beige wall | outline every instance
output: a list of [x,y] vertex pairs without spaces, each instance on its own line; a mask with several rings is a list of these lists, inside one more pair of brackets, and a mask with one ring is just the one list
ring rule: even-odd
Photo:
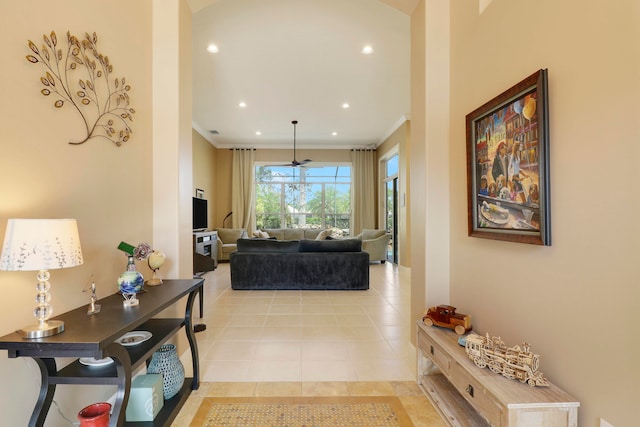
[[[424,219],[426,211],[425,141],[426,137],[425,122],[426,108],[425,75],[426,65],[425,61],[426,29],[426,9],[424,0],[420,0],[411,17],[411,109],[412,115],[410,139],[407,149],[407,156],[409,167],[409,180],[411,184],[407,205],[411,226],[412,243],[410,256],[411,274],[411,314],[410,319],[418,319],[423,314],[426,303],[425,248],[426,234],[426,223]],[[413,320],[411,326],[411,341],[415,341],[416,332]]]
[[201,136],[197,131],[192,130],[193,148],[193,187],[192,196],[195,196],[195,189],[198,188],[204,190],[204,198],[208,200],[208,222],[210,230],[218,226],[215,220],[219,195],[217,190],[216,183],[217,158],[218,150],[208,141]]
[[[3,236],[7,218],[19,217],[68,217],[77,218],[85,263],[80,267],[52,271],[51,278],[54,310],[61,313],[88,303],[87,295],[81,291],[94,279],[101,298],[117,291],[116,276],[125,268],[126,258],[116,247],[122,240],[135,244],[146,240],[153,244],[152,191],[151,2],[119,0],[110,2],[67,0],[48,5],[41,1],[0,2],[0,14],[3,18],[0,35],[4,41],[0,83],[0,119],[2,126],[0,165],[0,232]],[[68,105],[59,110],[52,106],[53,98],[40,95],[42,67],[26,61],[28,39],[43,45],[42,34],[57,33],[59,43],[66,45],[66,31],[83,38],[85,32],[97,32],[98,49],[110,58],[114,76],[124,77],[131,86],[131,105],[135,110],[132,139],[121,147],[103,139],[91,140],[80,146],[70,146],[67,141],[81,138],[84,125]],[[8,359],[6,351],[0,351],[0,426],[26,426],[39,389],[39,371],[30,359]],[[0,288],[4,294],[0,301],[0,336],[33,322],[35,272],[0,272]],[[56,394],[56,400],[67,417],[73,420],[81,407],[110,395],[113,388],[64,386]],[[50,426],[67,425],[53,409],[46,424]],[[150,272],[141,262],[139,268],[145,275]]]
[[[9,17],[0,31],[7,43],[0,82],[3,133],[0,163],[0,228],[4,229],[8,217],[70,217],[77,218],[85,263],[77,268],[52,272],[53,305],[57,314],[89,303],[83,291],[91,281],[96,281],[99,298],[117,292],[116,280],[127,259],[116,248],[121,240],[134,244],[146,241],[169,256],[163,270],[165,277],[191,277],[191,213],[190,196],[192,187],[190,50],[191,14],[184,0],[163,0],[161,8],[154,8],[155,0],[132,2],[120,0],[111,3],[65,0],[44,11],[42,2],[30,0],[23,2],[2,2],[0,16]],[[120,148],[103,139],[91,140],[80,146],[67,145],[67,141],[80,139],[83,129],[83,123],[68,105],[61,109],[52,108],[53,99],[40,95],[42,68],[25,61],[27,39],[42,45],[42,34],[55,30],[60,44],[66,44],[66,31],[83,38],[86,31],[98,33],[98,51],[109,56],[114,76],[124,77],[131,86],[131,105],[135,110],[132,138]],[[27,359],[8,359],[5,352],[0,352],[0,425],[26,425],[38,392],[39,378],[34,364]],[[0,272],[0,286],[9,292],[0,306],[1,335],[32,322],[34,290],[33,273]],[[72,386],[59,388],[55,397],[62,413],[71,420],[83,406],[110,397],[114,387]],[[56,410],[51,410],[45,426],[66,425]],[[143,262],[137,268],[146,275],[151,273]]]
[[[617,427],[636,425],[640,358],[636,318],[640,305],[640,288],[636,274],[640,228],[637,224],[638,201],[637,160],[640,156],[636,106],[640,95],[640,4],[635,0],[593,0],[587,3],[577,0],[531,2],[507,0],[494,0],[481,16],[476,2],[451,1],[451,122],[450,126],[451,186],[451,303],[472,316],[475,329],[500,336],[512,346],[526,340],[542,358],[541,369],[551,381],[575,395],[582,403],[579,413],[580,426],[596,427],[601,416]],[[540,68],[549,68],[549,83],[552,247],[543,247],[467,237],[465,115]]]
[[192,166],[193,162],[192,154],[191,113],[192,104],[191,91],[191,12],[185,0],[153,0],[152,15],[154,32],[152,43],[153,55],[152,71],[153,93],[153,210],[154,240],[157,246],[162,248],[168,258],[162,268],[165,277],[184,278],[192,278],[192,208],[191,197],[193,186]]

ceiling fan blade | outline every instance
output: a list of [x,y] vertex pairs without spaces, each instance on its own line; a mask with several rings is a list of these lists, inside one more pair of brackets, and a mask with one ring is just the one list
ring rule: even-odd
[[293,158],[292,162],[288,164],[279,165],[277,166],[286,167],[301,167],[306,164],[312,161],[311,159],[306,159],[300,162],[296,160],[296,126],[298,122],[299,121],[295,120],[290,123],[292,123],[294,128],[293,149]]
[[306,161],[302,162],[299,162],[295,160],[293,160],[293,161],[287,164],[275,165],[278,167],[297,167],[301,166],[306,163]]

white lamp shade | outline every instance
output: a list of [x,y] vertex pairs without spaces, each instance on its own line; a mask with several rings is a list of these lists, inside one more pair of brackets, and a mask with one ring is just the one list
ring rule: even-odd
[[8,219],[0,261],[0,270],[15,271],[30,271],[60,269],[81,265],[83,261],[76,219]]

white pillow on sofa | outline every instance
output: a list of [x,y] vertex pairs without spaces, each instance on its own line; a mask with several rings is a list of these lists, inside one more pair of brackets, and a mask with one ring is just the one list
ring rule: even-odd
[[331,229],[326,229],[324,230],[323,230],[316,236],[315,240],[324,240],[329,236],[331,235]]
[[253,232],[253,236],[256,238],[262,238],[266,239],[270,238],[270,236],[267,232],[260,230],[256,230]]

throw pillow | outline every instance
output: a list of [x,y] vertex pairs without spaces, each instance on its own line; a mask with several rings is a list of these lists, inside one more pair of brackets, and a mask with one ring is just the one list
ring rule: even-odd
[[326,237],[329,237],[331,233],[331,229],[327,229],[320,232],[315,239],[316,240],[324,240],[328,238]]
[[260,235],[259,237],[267,239],[271,237],[270,236],[267,232],[263,231],[259,231]]

